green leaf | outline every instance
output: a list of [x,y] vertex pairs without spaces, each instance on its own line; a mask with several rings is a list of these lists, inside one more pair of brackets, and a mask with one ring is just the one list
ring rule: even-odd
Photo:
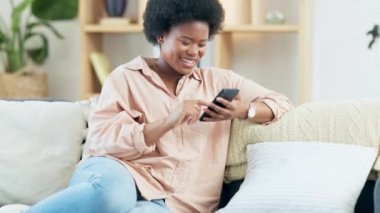
[[20,28],[21,18],[22,12],[35,0],[25,0],[22,2],[14,8],[11,15],[12,19],[12,31],[15,32],[20,32]]
[[1,31],[0,32],[0,44],[5,43],[9,40],[8,39],[5,34]]
[[32,14],[41,19],[50,20],[66,20],[75,18],[77,16],[78,6],[78,0],[35,0],[32,4]]
[[43,64],[47,58],[48,56],[48,40],[46,36],[44,34],[40,33],[32,33],[28,34],[25,40],[25,41],[34,37],[39,37],[42,41],[42,46],[40,47],[34,48],[30,48],[26,50],[28,55],[35,63],[39,64]]
[[58,31],[58,30],[51,25],[48,21],[42,20],[37,20],[36,22],[28,23],[27,26],[27,32],[32,32],[34,28],[40,26],[44,26],[48,28],[55,36],[61,39],[63,39],[63,37]]
[[20,69],[24,66],[25,66],[25,60],[24,53],[25,52],[12,49],[10,50],[6,50],[7,54],[7,66],[6,68],[7,72],[14,72]]

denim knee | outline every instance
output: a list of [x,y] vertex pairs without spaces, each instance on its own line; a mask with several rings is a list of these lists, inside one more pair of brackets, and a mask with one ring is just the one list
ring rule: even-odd
[[135,205],[137,199],[135,183],[132,176],[126,168],[116,161],[114,160],[103,157],[97,157],[88,161],[87,165],[80,165],[84,168],[78,168],[87,174],[87,183],[90,184],[92,193],[92,203],[96,206],[99,211],[97,212],[110,213],[126,212]]

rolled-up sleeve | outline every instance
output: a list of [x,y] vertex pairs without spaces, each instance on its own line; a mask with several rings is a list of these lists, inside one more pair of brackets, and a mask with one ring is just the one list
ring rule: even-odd
[[89,132],[87,138],[89,144],[88,151],[89,155],[109,155],[118,158],[122,158],[128,160],[132,160],[137,158],[146,153],[152,152],[155,148],[155,144],[148,146],[145,142],[144,133],[143,133],[145,124],[137,122],[142,115],[142,113],[132,109],[131,108],[128,102],[128,92],[120,92],[129,90],[127,81],[120,80],[121,75],[115,74],[110,76],[105,82],[95,108],[89,118]]
[[280,93],[273,91],[262,86],[251,80],[239,75],[232,71],[229,71],[228,78],[233,85],[232,86],[240,89],[239,93],[242,98],[252,102],[256,101],[261,102],[265,104],[273,111],[274,117],[272,121],[265,123],[266,124],[272,123],[280,118],[289,111],[294,108],[290,100],[284,95]]

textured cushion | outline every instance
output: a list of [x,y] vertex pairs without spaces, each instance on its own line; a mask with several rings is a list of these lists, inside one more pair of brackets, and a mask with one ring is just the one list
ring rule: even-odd
[[22,212],[27,210],[31,207],[26,205],[20,204],[10,204],[12,205],[8,205],[1,207],[0,208],[0,213],[22,213]]
[[0,101],[0,175],[1,179],[0,184],[0,206],[13,203],[32,204],[57,191],[67,186],[75,166],[79,160],[81,155],[81,148],[85,133],[89,102],[55,102],[33,101],[16,102],[12,101]]
[[[246,158],[246,145],[267,141],[328,141],[332,143],[337,143],[356,144],[365,146],[378,147],[380,142],[380,100],[359,100],[357,101],[341,101],[321,102],[307,103],[299,106],[292,111],[283,116],[280,120],[267,126],[254,124],[244,121],[234,120],[231,129],[230,145],[228,153],[227,164],[225,176],[226,182],[244,178],[247,169]],[[374,169],[380,170],[380,160],[375,164]]]
[[239,190],[226,207],[220,212],[267,212],[296,213],[313,212],[346,213],[353,212],[355,204],[377,155],[377,148],[352,145],[317,142],[267,142],[247,146],[248,168],[247,175]]

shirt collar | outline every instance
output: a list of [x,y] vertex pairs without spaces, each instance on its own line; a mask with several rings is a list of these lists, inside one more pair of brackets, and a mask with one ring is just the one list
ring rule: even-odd
[[[144,75],[152,77],[152,75],[153,75],[157,74],[151,69],[142,56],[139,56],[137,57],[131,61],[125,64],[125,67],[130,70],[139,71],[141,71]],[[192,77],[197,80],[200,81],[202,81],[200,74],[200,70],[199,68],[195,68],[191,73],[186,76],[187,77]]]

